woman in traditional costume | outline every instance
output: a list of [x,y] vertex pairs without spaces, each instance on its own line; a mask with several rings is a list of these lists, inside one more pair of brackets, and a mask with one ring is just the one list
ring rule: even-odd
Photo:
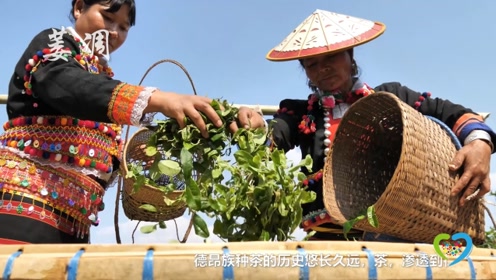
[[3,125],[5,131],[0,137],[0,244],[51,243],[89,243],[90,226],[99,224],[98,212],[104,209],[103,196],[106,189],[116,175],[122,146],[120,137],[121,125],[139,125],[151,120],[153,114],[159,112],[178,121],[182,127],[185,115],[192,119],[204,135],[209,136],[199,110],[220,126],[222,122],[210,104],[211,100],[204,97],[163,92],[156,88],[133,85],[114,79],[112,70],[107,64],[109,54],[118,49],[126,39],[129,28],[135,24],[135,0],[73,0],[71,14],[74,20],[74,28],[48,29],[36,35],[20,58],[10,82],[7,109],[9,121]]
[[[309,177],[306,181],[309,190],[316,192],[317,197],[314,202],[303,205],[304,216],[301,227],[307,232],[315,231],[314,240],[345,240],[342,226],[333,223],[333,219],[326,210],[323,199],[322,170],[326,156],[329,152],[342,116],[350,106],[359,99],[375,92],[384,91],[393,94],[422,113],[439,119],[452,129],[464,147],[458,151],[449,169],[455,171],[463,167],[463,174],[452,190],[453,196],[462,193],[459,203],[462,207],[468,197],[478,190],[477,199],[490,191],[489,167],[491,154],[495,151],[493,144],[496,140],[496,135],[484,122],[483,118],[469,109],[446,100],[430,97],[430,93],[416,92],[396,82],[381,84],[373,89],[358,78],[358,67],[354,59],[353,48],[376,38],[385,31],[385,25],[381,23],[321,10],[316,10],[280,43],[267,54],[267,59],[274,61],[298,60],[306,72],[309,86],[313,92],[307,99],[301,100],[286,99],[281,101],[279,109],[272,124],[272,142],[278,148],[287,152],[299,145],[303,158],[310,154],[313,159],[312,173],[305,169],[302,171]],[[263,127],[266,123],[259,112],[248,108],[240,108],[238,119],[239,125],[252,128]],[[363,232],[353,229],[347,236],[352,239],[367,239]],[[393,237],[387,237],[389,241],[395,241]]]

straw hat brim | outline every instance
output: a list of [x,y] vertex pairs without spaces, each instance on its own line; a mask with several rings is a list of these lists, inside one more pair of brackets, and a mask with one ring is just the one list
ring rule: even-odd
[[296,50],[292,51],[279,51],[274,48],[267,53],[266,58],[271,61],[286,61],[295,60],[313,57],[325,54],[330,54],[337,53],[353,48],[357,46],[362,45],[373,40],[377,38],[385,32],[386,28],[385,24],[378,22],[374,22],[374,27],[366,32],[358,36],[356,36],[347,40],[327,45],[327,46]]
[[366,43],[378,37],[385,32],[386,27],[383,23],[329,11],[317,9],[303,21],[279,44],[270,50],[266,56],[267,59],[273,61],[286,61],[307,58],[327,54],[331,54],[341,52]]

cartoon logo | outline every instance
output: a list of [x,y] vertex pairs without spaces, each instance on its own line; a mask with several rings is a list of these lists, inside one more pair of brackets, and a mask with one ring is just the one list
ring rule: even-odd
[[[445,233],[438,234],[435,238],[433,243],[435,251],[442,259],[446,260],[450,257],[457,257],[448,265],[450,266],[454,265],[469,256],[473,248],[473,245],[471,237],[468,234],[461,232],[453,234],[451,237],[449,234]],[[464,240],[466,244],[464,249],[461,240]]]

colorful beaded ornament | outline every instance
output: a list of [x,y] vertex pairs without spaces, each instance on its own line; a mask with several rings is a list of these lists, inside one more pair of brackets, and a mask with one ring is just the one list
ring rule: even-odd
[[109,174],[113,172],[113,164],[111,156],[118,156],[119,151],[118,146],[120,143],[120,135],[108,124],[68,117],[38,116],[31,117],[21,117],[10,120],[3,125],[5,133],[0,136],[0,146],[14,148],[33,157],[41,158],[48,161],[66,163],[88,168],[93,168],[101,172]]
[[331,144],[331,115],[331,111],[337,104],[345,102],[349,104],[352,104],[362,97],[364,97],[374,92],[372,88],[365,84],[363,86],[347,94],[346,98],[339,92],[329,93],[331,92],[317,92],[310,95],[308,99],[307,114],[302,116],[302,120],[298,127],[300,131],[305,134],[315,133],[316,129],[315,122],[315,118],[313,115],[315,108],[315,104],[318,100],[318,103],[323,110],[324,118],[324,125],[325,129],[324,134],[326,138],[324,141],[324,153],[326,156],[329,152]]
[[[0,211],[3,207],[7,212],[14,210],[17,214],[31,216],[35,209],[34,204],[36,200],[42,206],[42,210],[38,209],[38,219],[43,220],[47,217],[53,216],[45,211],[45,206],[48,206],[66,216],[74,219],[70,228],[66,228],[66,233],[75,233],[75,228],[80,234],[88,233],[90,224],[99,225],[98,212],[104,210],[103,196],[104,190],[97,182],[78,172],[73,171],[68,174],[49,166],[37,164],[31,161],[26,160],[9,151],[0,150],[0,193],[2,194],[0,198]],[[9,200],[3,199],[6,193],[20,195],[22,198],[17,204],[13,203],[11,195]],[[24,203],[24,197],[32,199],[32,206]],[[58,216],[56,226],[60,229],[61,216]]]
[[[84,51],[84,45],[79,38],[73,37],[79,47],[79,53],[67,47],[60,49],[54,49],[44,48],[43,50],[37,51],[35,55],[29,60],[25,67],[26,72],[24,76],[24,93],[28,95],[33,95],[32,86],[32,76],[37,70],[40,64],[48,61],[47,56],[61,52],[59,55],[66,59],[73,58],[87,71],[94,74],[98,74],[105,72],[109,77],[113,77],[114,74],[109,66],[102,66],[99,62],[99,57]],[[38,103],[34,103],[33,106],[37,107]]]

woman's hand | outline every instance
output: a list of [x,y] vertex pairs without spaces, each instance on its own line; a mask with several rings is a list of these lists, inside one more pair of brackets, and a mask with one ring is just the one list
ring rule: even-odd
[[194,95],[186,95],[168,92],[163,92],[156,90],[151,96],[147,107],[143,113],[160,112],[168,117],[176,119],[182,129],[185,125],[185,117],[189,117],[199,129],[204,137],[208,139],[208,132],[204,121],[199,112],[199,111],[203,113],[211,120],[213,124],[219,127],[223,124],[221,119],[211,105],[212,100],[206,97]]
[[233,132],[237,131],[239,129],[238,125],[246,129],[251,128],[253,129],[265,127],[266,123],[264,119],[261,114],[258,113],[254,110],[250,108],[246,107],[240,107],[238,111],[237,123],[235,123],[231,126],[231,130],[233,130]]
[[491,148],[489,144],[482,140],[474,140],[458,151],[449,167],[451,171],[458,171],[463,165],[463,173],[456,184],[452,189],[452,195],[454,196],[463,191],[463,193],[459,201],[460,206],[464,206],[468,197],[472,195],[479,188],[479,192],[474,197],[470,197],[468,200],[477,199],[483,196],[489,192],[491,187],[490,180],[490,168]]

